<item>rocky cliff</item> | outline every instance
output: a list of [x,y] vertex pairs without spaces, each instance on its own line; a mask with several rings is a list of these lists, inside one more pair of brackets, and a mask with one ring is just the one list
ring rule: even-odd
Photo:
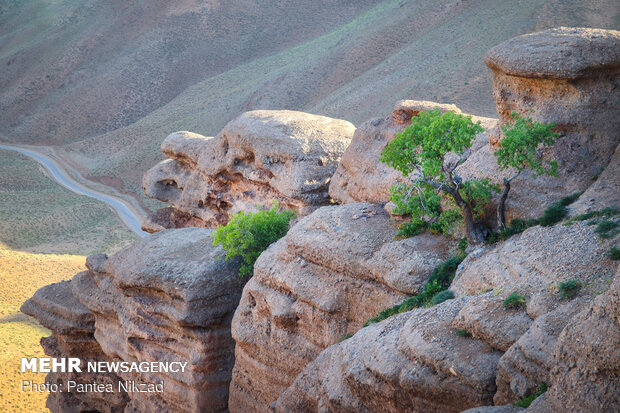
[[304,216],[321,205],[329,204],[328,185],[344,151],[350,142],[355,127],[347,121],[292,111],[252,111],[244,114],[227,124],[217,137],[211,138],[188,132],[179,132],[169,135],[162,144],[162,151],[169,159],[158,164],[146,173],[143,180],[143,187],[148,196],[170,203],[173,207],[158,211],[148,219],[143,226],[146,231],[153,232],[166,228],[193,226],[213,227],[227,223],[230,216],[239,211],[256,210],[257,205],[270,205],[275,200],[283,207],[296,210]]
[[[72,402],[83,410],[113,411],[350,412],[512,412],[524,410],[511,404],[536,392],[544,382],[549,389],[527,408],[527,412],[605,412],[619,410],[620,270],[609,252],[620,243],[618,207],[618,153],[617,102],[620,32],[562,28],[514,39],[490,51],[486,61],[493,71],[499,119],[475,118],[484,126],[460,172],[465,176],[489,176],[499,181],[509,172],[498,171],[493,153],[501,139],[500,126],[513,110],[556,125],[562,136],[549,152],[560,161],[560,178],[518,177],[509,204],[509,216],[536,216],[553,201],[576,190],[584,191],[570,208],[570,219],[547,227],[537,225],[492,245],[470,246],[449,287],[455,297],[438,304],[403,312],[364,327],[366,321],[381,311],[423,291],[431,271],[457,251],[454,239],[428,233],[395,240],[396,227],[385,207],[390,186],[402,177],[378,161],[382,149],[419,111],[431,108],[461,112],[455,106],[416,101],[399,101],[390,116],[367,122],[357,129],[344,121],[285,111],[254,111],[235,119],[214,139],[185,132],[171,134],[161,148],[169,158],[149,171],[143,180],[147,193],[171,203],[169,226],[210,226],[228,221],[229,214],[276,200],[302,215],[289,232],[260,255],[249,282],[237,277],[238,263],[223,260],[223,250],[212,246],[211,230],[200,228],[168,229],[145,239],[111,257],[93,256],[87,260],[89,271],[78,274],[72,281],[42,288],[22,308],[52,330],[52,337],[42,340],[47,353],[90,359],[140,361],[189,360],[189,371],[183,374],[96,376],[95,381],[132,379],[167,383],[163,395],[120,394],[108,401],[77,394],[52,395],[47,403],[54,412],[65,411]],[[573,298],[560,296],[561,282],[571,280],[576,284]],[[505,301],[513,292],[522,298],[512,307]]]

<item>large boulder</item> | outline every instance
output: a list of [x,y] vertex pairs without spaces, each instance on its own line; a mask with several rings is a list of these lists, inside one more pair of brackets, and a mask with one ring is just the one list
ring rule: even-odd
[[224,250],[212,246],[212,230],[196,228],[166,230],[137,242],[109,258],[100,256],[88,258],[90,271],[78,274],[72,281],[73,293],[94,315],[94,336],[106,357],[115,360],[131,362],[170,361],[188,362],[184,372],[119,372],[121,379],[143,383],[164,384],[163,392],[146,393],[130,392],[128,408],[141,412],[154,411],[184,412],[193,411],[215,412],[227,410],[228,390],[234,359],[234,344],[230,331],[230,323],[245,281],[238,276],[239,262],[224,261]]
[[[616,92],[620,86],[620,31],[582,28],[566,28],[562,27],[512,38],[489,50],[485,57],[485,63],[492,69],[493,93],[499,116],[499,127],[490,135],[491,152],[498,147],[503,136],[499,128],[508,122],[513,111],[542,122],[553,122],[562,137],[545,153],[559,161],[559,174],[558,178],[544,177],[533,178],[532,174],[526,172],[512,182],[513,192],[508,207],[517,211],[514,216],[536,217],[551,202],[566,194],[585,190],[596,176],[607,166],[620,140],[620,117],[617,113],[620,102],[620,94]],[[493,157],[487,157],[489,163]]]
[[457,336],[453,321],[470,297],[447,301],[430,309],[418,309],[392,317],[382,322],[363,329],[351,338],[322,352],[316,360],[309,364],[293,383],[280,397],[276,405],[276,412],[404,412],[459,412],[468,408],[492,403],[497,366],[501,353],[483,341]]
[[169,159],[161,162],[146,173],[143,180],[143,186],[147,196],[170,203],[180,214],[170,210],[152,216],[144,225],[147,230],[155,231],[165,227],[195,226],[214,227],[227,222],[231,214],[240,211],[255,210],[258,204],[269,206],[275,199],[284,207],[297,210],[301,215],[305,215],[320,206],[329,204],[328,186],[342,155],[352,139],[355,128],[350,122],[301,112],[289,111],[258,110],[245,113],[227,124],[217,137],[205,137],[191,132],[176,132],[167,137],[162,144],[162,151]]
[[72,291],[71,282],[64,281],[43,287],[21,306],[21,311],[33,317],[53,333],[49,336],[41,339],[41,344],[47,356],[59,358],[79,358],[83,369],[83,373],[73,372],[49,372],[44,382],[58,385],[62,392],[50,392],[46,405],[52,413],[59,413],[77,411],[98,411],[104,413],[122,413],[128,401],[127,393],[116,390],[112,393],[67,391],[67,384],[69,380],[81,383],[93,383],[101,385],[111,384],[115,387],[120,378],[113,373],[94,373],[86,371],[85,364],[91,361],[109,361],[94,337],[95,319],[93,313],[76,298]]
[[260,256],[254,267],[254,275],[245,287],[241,301],[233,319],[232,333],[236,343],[236,359],[230,391],[229,409],[234,412],[265,411],[292,382],[302,369],[324,349],[360,329],[367,320],[386,307],[399,303],[405,298],[421,290],[431,270],[447,256],[448,247],[445,238],[428,234],[401,240],[393,240],[396,230],[385,210],[378,205],[358,203],[321,208],[295,225],[284,238],[273,245]]

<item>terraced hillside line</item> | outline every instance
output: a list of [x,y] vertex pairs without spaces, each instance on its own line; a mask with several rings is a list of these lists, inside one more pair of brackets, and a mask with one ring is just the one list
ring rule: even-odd
[[103,202],[112,207],[123,223],[132,231],[141,237],[145,237],[149,234],[141,229],[141,223],[143,214],[125,200],[97,191],[82,184],[73,179],[63,168],[57,161],[41,153],[34,150],[13,146],[0,145],[0,149],[17,152],[27,156],[36,161],[47,170],[52,179],[62,186],[78,194],[88,196]]

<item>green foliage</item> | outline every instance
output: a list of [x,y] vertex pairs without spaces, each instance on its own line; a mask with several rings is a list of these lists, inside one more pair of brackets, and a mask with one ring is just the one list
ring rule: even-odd
[[568,214],[568,208],[560,203],[554,203],[545,210],[543,215],[539,221],[540,225],[545,226],[551,226],[555,224],[565,218]]
[[548,390],[548,385],[544,382],[539,385],[539,387],[538,391],[534,393],[529,396],[521,398],[520,400],[515,403],[514,402],[514,406],[525,408],[528,408],[535,399],[540,396]]
[[504,307],[509,308],[515,309],[524,306],[526,301],[526,297],[522,295],[521,295],[517,292],[513,292],[505,299],[503,303]]
[[595,228],[595,232],[602,238],[606,239],[615,236],[619,232],[618,228],[619,224],[616,220],[604,220],[597,223],[597,227]]
[[468,331],[465,329],[457,329],[455,333],[458,337],[463,337],[465,338],[472,337],[472,334]]
[[459,241],[457,246],[459,253],[461,257],[465,257],[466,256],[466,252],[468,245],[468,243],[467,238],[461,238]]
[[487,240],[487,244],[492,244],[501,240],[505,240],[509,238],[514,235],[518,234],[522,232],[526,229],[532,226],[538,225],[538,220],[533,219],[531,220],[523,220],[518,218],[512,220],[508,226],[497,233],[491,234]]
[[338,342],[341,342],[346,340],[352,337],[353,335],[349,333],[347,333],[343,335],[339,338]]
[[574,298],[577,294],[581,287],[581,283],[577,280],[573,279],[568,280],[564,281],[558,283],[559,297],[562,300]]
[[[417,234],[428,228],[435,233],[449,234],[457,222],[462,219],[462,208],[471,209],[473,218],[480,218],[494,191],[499,191],[499,187],[490,183],[489,179],[479,179],[462,182],[455,171],[456,167],[467,158],[467,151],[476,135],[483,130],[479,123],[475,124],[471,121],[471,117],[449,112],[443,113],[439,109],[424,111],[412,119],[412,123],[385,147],[381,156],[381,161],[401,172],[410,181],[394,185],[390,190],[390,200],[396,205],[395,213],[411,216],[411,223],[403,224],[398,235]],[[452,196],[452,205],[442,205],[441,191]],[[445,159],[448,153],[457,154],[458,159]]]
[[554,123],[546,124],[535,121],[528,117],[524,117],[513,111],[510,116],[513,121],[502,127],[504,137],[501,141],[501,147],[494,153],[497,158],[498,165],[503,169],[508,168],[514,168],[519,172],[527,168],[531,169],[539,175],[549,175],[553,176],[557,175],[557,161],[544,161],[538,151],[539,146],[551,146],[557,139],[559,135],[553,131]]
[[397,232],[396,236],[405,238],[414,236],[422,233],[427,229],[428,224],[423,218],[419,217],[412,217],[410,220],[400,225]]
[[263,209],[255,213],[247,213],[242,211],[234,215],[226,226],[217,228],[213,242],[215,246],[221,245],[226,252],[225,260],[242,257],[242,265],[239,272],[239,276],[251,276],[255,262],[262,252],[266,250],[268,246],[282,237],[287,233],[290,220],[295,216],[295,212],[290,210],[279,211],[279,204],[274,201],[272,208],[267,210]]
[[616,261],[620,260],[620,249],[614,246],[607,251],[606,256],[611,260]]
[[474,217],[478,218],[482,216],[484,212],[484,206],[489,203],[494,192],[500,192],[500,186],[491,183],[490,179],[486,178],[481,179],[471,179],[464,182],[460,191],[461,196],[472,204],[472,210]]
[[563,206],[568,206],[575,202],[583,193],[582,191],[580,192],[576,192],[562,198],[557,203]]
[[483,131],[479,123],[475,124],[471,121],[471,117],[449,112],[443,113],[438,109],[428,111],[423,111],[417,116],[412,119],[412,123],[402,132],[397,134],[395,139],[388,144],[382,153],[381,161],[391,166],[407,177],[418,168],[428,177],[444,178],[442,168],[445,155],[449,152],[462,153],[469,147],[477,134]]
[[447,300],[452,299],[456,296],[454,294],[452,291],[448,290],[444,290],[437,293],[432,297],[431,302],[432,305],[437,305]]
[[[447,291],[447,286],[449,286],[453,279],[457,268],[464,258],[463,255],[458,257],[452,257],[436,267],[432,272],[422,292],[406,299],[400,304],[384,309],[376,316],[368,320],[363,326],[367,326],[372,323],[379,322],[391,316],[405,312],[419,307],[435,305],[446,299],[454,298],[453,292]],[[438,302],[434,302],[435,297],[445,291],[446,294],[437,298]]]

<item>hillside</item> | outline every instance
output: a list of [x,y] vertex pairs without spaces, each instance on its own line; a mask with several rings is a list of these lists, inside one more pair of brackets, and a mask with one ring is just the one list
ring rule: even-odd
[[432,0],[342,1],[287,1],[175,2],[173,6],[164,1],[128,5],[123,2],[104,6],[91,0],[84,4],[69,0],[50,2],[32,0],[3,3],[0,12],[0,131],[14,142],[61,145],[69,159],[93,178],[101,178],[143,198],[140,183],[142,173],[160,159],[159,145],[168,133],[183,129],[211,136],[240,113],[253,109],[295,109],[349,120],[356,124],[389,111],[394,101],[405,97],[455,103],[466,112],[496,117],[490,90],[490,76],[481,59],[488,48],[512,36],[557,25],[615,28],[620,20],[617,2],[523,0],[518,2],[448,0],[440,7]]

